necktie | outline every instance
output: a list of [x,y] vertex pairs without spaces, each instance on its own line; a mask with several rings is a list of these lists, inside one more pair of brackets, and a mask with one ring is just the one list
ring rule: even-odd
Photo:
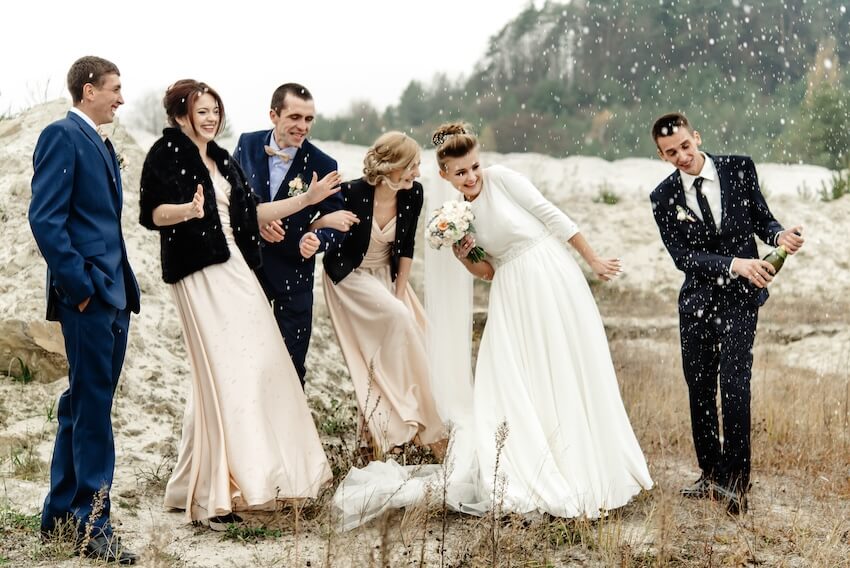
[[292,157],[288,154],[281,150],[276,150],[270,146],[266,145],[264,147],[265,152],[269,156],[276,156],[280,158],[284,163],[288,163],[291,161]]
[[693,187],[696,193],[697,199],[704,223],[712,232],[716,232],[717,228],[707,199],[702,190],[702,185],[705,178],[697,177],[693,183]]
[[108,150],[111,156],[115,157],[116,155],[114,148],[109,138],[104,138],[104,143]]

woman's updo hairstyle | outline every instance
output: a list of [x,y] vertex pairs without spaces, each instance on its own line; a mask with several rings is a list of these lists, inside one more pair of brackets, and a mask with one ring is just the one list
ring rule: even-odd
[[432,135],[432,142],[436,148],[436,154],[439,167],[444,171],[447,160],[453,158],[460,158],[465,156],[478,146],[478,140],[471,128],[468,124],[459,122],[442,124]]
[[364,159],[364,165],[363,172],[365,180],[371,185],[376,186],[382,181],[388,181],[387,176],[393,171],[409,168],[419,160],[420,154],[420,146],[411,138],[400,131],[390,131],[381,135],[368,150]]
[[199,98],[205,94],[211,94],[219,108],[219,121],[216,136],[220,133],[225,123],[225,114],[223,102],[220,96],[215,90],[205,83],[190,79],[184,79],[177,81],[168,87],[163,98],[163,106],[166,112],[168,124],[173,127],[179,127],[177,118],[187,117],[194,131],[197,132],[197,126],[194,121],[193,111]]

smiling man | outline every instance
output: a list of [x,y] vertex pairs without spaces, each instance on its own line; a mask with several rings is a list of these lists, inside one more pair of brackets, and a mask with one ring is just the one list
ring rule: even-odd
[[[305,362],[311,334],[315,259],[314,253],[326,251],[330,247],[337,246],[344,236],[342,232],[329,228],[310,230],[310,224],[315,218],[341,209],[343,201],[339,194],[335,194],[316,205],[306,207],[296,214],[261,228],[261,234],[266,241],[262,251],[262,265],[256,272],[274,311],[275,317],[303,386],[306,373]],[[273,129],[241,134],[233,156],[244,171],[250,186],[263,202],[286,199],[305,190],[314,178],[320,179],[337,170],[337,162],[307,140],[315,118],[315,107],[312,95],[304,86],[294,83],[285,83],[273,92],[269,114]]]
[[112,122],[123,100],[119,70],[112,62],[91,55],[76,60],[68,72],[67,83],[74,105],[66,117],[47,126],[39,137],[33,156],[32,198],[29,210],[30,227],[47,266],[47,319],[61,322],[69,368],[69,387],[58,400],[58,427],[50,471],[50,488],[42,511],[41,532],[46,537],[59,530],[66,521],[76,526],[81,554],[108,562],[134,564],[137,556],[122,546],[111,530],[109,491],[112,485],[115,457],[111,413],[113,398],[125,355],[130,312],[139,312],[139,289],[128,259],[121,228],[122,190],[119,166],[111,141],[100,136],[96,127]]
[[[715,498],[725,503],[729,512],[737,514],[746,511],[750,476],[750,387],[753,345],[759,308],[768,298],[767,286],[775,273],[773,267],[759,258],[754,235],[772,246],[784,245],[791,255],[803,245],[801,225],[786,231],[772,215],[759,188],[758,177],[753,161],[747,156],[716,156],[699,151],[701,138],[682,113],[669,113],[656,120],[651,131],[659,157],[678,168],[657,186],[650,196],[654,216],[662,239],[676,266],[686,276],[679,295],[680,335],[684,374],[689,392],[693,439],[701,474],[696,483],[680,492],[686,498]],[[717,408],[718,382],[721,398],[723,435],[721,440]]]

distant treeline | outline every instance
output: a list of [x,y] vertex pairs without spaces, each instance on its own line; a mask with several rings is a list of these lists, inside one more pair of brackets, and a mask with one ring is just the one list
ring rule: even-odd
[[[717,152],[751,153],[757,160],[813,163],[835,168],[847,166],[850,143],[850,79],[839,64],[850,57],[850,19],[845,0],[642,0],[575,0],[569,4],[547,2],[540,10],[530,5],[489,41],[489,50],[470,77],[451,78],[439,74],[428,84],[411,81],[396,104],[381,111],[368,103],[354,102],[348,112],[336,117],[322,117],[313,128],[314,137],[368,145],[384,129],[404,129],[426,144],[434,127],[449,119],[463,118],[476,126],[486,150],[505,152],[538,152],[556,156],[575,154],[594,155],[610,159],[655,154],[648,132],[654,117],[671,110],[685,111],[703,135],[704,147]],[[451,42],[450,30],[443,39]]]

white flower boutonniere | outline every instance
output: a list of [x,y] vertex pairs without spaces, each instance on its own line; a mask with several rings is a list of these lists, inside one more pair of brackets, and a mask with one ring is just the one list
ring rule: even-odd
[[303,181],[299,175],[290,181],[288,185],[288,196],[293,197],[305,193],[308,189],[310,185]]
[[690,222],[695,222],[696,220],[685,208],[680,205],[676,205],[677,217],[677,221],[684,221],[686,220]]

